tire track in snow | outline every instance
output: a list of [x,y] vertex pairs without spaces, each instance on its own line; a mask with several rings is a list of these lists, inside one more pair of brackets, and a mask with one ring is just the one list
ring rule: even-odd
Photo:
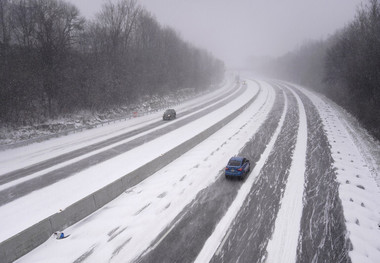
[[[296,134],[298,127],[298,110],[295,97],[286,89],[284,89],[288,101],[287,109],[283,114],[282,120],[279,125],[277,135],[274,135],[271,142],[261,157],[260,162],[254,169],[254,173],[258,174],[257,178],[251,183],[238,204],[235,209],[237,210],[228,217],[226,215],[226,222],[220,224],[220,230],[216,229],[215,234],[220,236],[209,240],[209,244],[220,244],[214,255],[210,253],[211,248],[206,246],[198,257],[198,262],[206,262],[212,256],[211,262],[259,262],[266,258],[266,247],[273,230],[275,221],[287,179],[292,159],[292,154],[296,141]],[[230,233],[228,235],[222,236],[226,233]]]
[[298,107],[299,121],[296,145],[292,157],[292,161],[283,196],[281,202],[281,206],[278,212],[276,220],[273,234],[267,246],[267,262],[293,262],[296,260],[296,256],[299,232],[300,232],[300,223],[302,214],[303,206],[302,200],[304,191],[306,154],[307,146],[307,120],[304,105],[299,97],[292,88],[289,88],[296,98]]
[[[372,140],[366,140],[361,133],[353,134],[345,125],[345,121],[350,122],[350,117],[340,114],[340,110],[335,107],[334,103],[321,97],[314,93],[307,90],[301,89],[301,91],[309,97],[316,108],[321,118],[323,125],[323,129],[331,147],[331,152],[336,179],[339,186],[339,196],[343,207],[344,223],[347,230],[345,238],[351,240],[348,246],[350,259],[354,262],[378,262],[380,257],[380,232],[379,189],[373,177],[371,170],[372,166],[368,166],[366,158],[360,151],[360,146],[354,144],[358,142],[369,144]],[[358,141],[351,137],[352,136],[357,137]]]
[[346,229],[344,221],[343,209],[339,195],[339,185],[336,179],[335,171],[329,143],[323,128],[323,123],[316,108],[313,104],[310,99],[297,89],[295,90],[303,102],[306,110],[308,129],[305,182],[303,214],[301,220],[301,227],[297,252],[297,262],[350,262],[348,254],[348,249],[351,245],[349,240],[346,239]]
[[[135,260],[137,262],[191,262],[196,258],[204,243],[211,234],[217,223],[221,219],[236,195],[238,190],[242,186],[241,182],[233,182],[225,180],[223,172],[221,171],[216,182],[200,192],[192,203],[191,203],[176,217],[181,219],[180,223],[176,218],[174,228],[168,226],[167,230],[163,231],[165,239],[158,237],[141,257]],[[265,121],[254,135],[251,141],[242,149],[241,154],[245,154],[254,162],[260,159],[261,155],[274,132],[283,111],[284,101],[280,92],[276,88],[276,98],[273,107]],[[256,145],[255,149],[251,146]]]

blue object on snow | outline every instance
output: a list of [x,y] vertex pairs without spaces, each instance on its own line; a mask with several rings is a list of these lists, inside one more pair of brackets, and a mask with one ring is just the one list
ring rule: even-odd
[[65,238],[64,233],[62,232],[55,232],[54,234],[56,238],[57,239],[61,239]]

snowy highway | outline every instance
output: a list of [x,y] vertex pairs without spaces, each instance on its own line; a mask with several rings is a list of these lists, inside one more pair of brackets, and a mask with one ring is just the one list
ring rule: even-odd
[[[14,181],[19,180],[25,177],[52,167],[55,165],[63,163],[96,151],[101,149],[101,152],[93,154],[85,158],[73,162],[60,168],[45,173],[35,178],[18,183],[11,187],[5,189],[0,192],[0,205],[10,202],[16,199],[40,188],[45,187],[80,172],[87,168],[112,158],[124,152],[129,151],[160,136],[187,124],[196,119],[221,107],[227,103],[236,93],[240,92],[240,88],[230,94],[226,93],[219,96],[215,99],[182,112],[177,117],[182,119],[175,122],[171,125],[167,125],[161,120],[151,123],[138,129],[133,130],[105,140],[55,157],[24,168],[19,169],[2,175],[0,179],[0,185],[8,184]],[[121,144],[114,145],[128,139],[129,140]],[[108,150],[104,150],[107,146]],[[165,127],[158,129],[161,126]]]
[[[361,130],[352,124],[347,116],[329,101],[301,87],[284,82],[271,80],[265,81],[245,78],[247,85],[238,87],[230,83],[216,91],[178,106],[176,120],[169,122],[158,121],[162,113],[153,114],[34,145],[0,152],[0,243],[50,216],[65,210],[77,201],[135,171],[139,171],[121,195],[84,219],[62,230],[71,236],[61,241],[52,237],[16,262],[337,262],[378,262],[380,255],[380,181],[379,156],[375,154],[379,146],[368,143]],[[224,179],[224,168],[230,156],[241,155],[250,159],[253,169],[244,181]],[[152,169],[148,164],[158,159],[166,164]]]

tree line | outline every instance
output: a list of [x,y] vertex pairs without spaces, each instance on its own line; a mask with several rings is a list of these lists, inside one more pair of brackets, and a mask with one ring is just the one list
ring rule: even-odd
[[184,89],[191,88],[201,90],[222,80],[224,73],[224,64],[205,50],[197,48],[181,39],[173,29],[161,26],[152,15],[143,8],[134,0],[120,0],[116,2],[107,1],[93,20],[89,21],[82,17],[76,6],[62,0],[0,0],[0,123],[16,125],[36,123],[65,114],[84,109],[95,111],[128,104],[146,95],[165,94]]
[[255,67],[262,73],[297,83],[315,90],[324,94],[351,113],[376,137],[380,140],[380,2],[376,0],[368,0],[367,4],[359,6],[355,19],[345,27],[325,40],[315,41],[309,41],[296,50],[276,59],[266,60],[263,66]]

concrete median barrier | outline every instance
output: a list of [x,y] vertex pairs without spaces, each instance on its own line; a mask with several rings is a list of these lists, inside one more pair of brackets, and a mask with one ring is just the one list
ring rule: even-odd
[[7,240],[1,243],[0,248],[0,256],[1,254],[0,262],[13,262],[13,261],[29,252],[39,245],[46,241],[52,234],[52,229],[49,217],[36,224],[28,228]]

